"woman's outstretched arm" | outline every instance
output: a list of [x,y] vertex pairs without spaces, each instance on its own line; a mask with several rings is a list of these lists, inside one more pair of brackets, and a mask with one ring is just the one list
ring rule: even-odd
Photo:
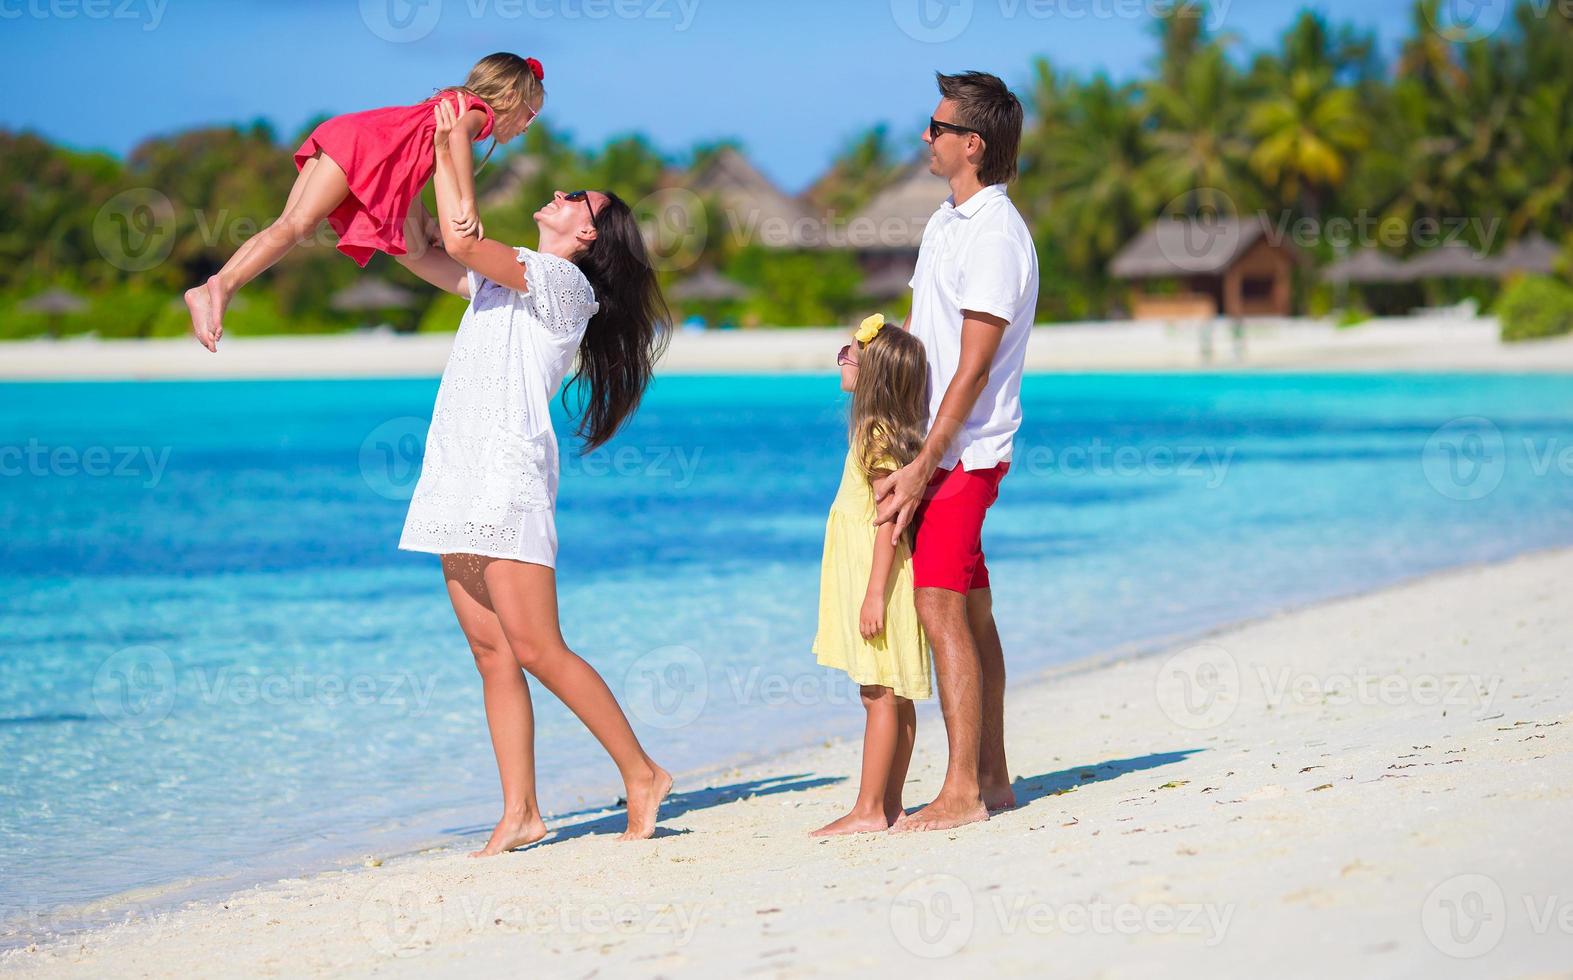
[[451,156],[445,150],[457,116],[454,107],[445,99],[441,99],[434,110],[437,120],[435,155],[436,167],[433,182],[438,208],[438,220],[447,254],[460,264],[501,285],[520,291],[526,291],[528,287],[522,265],[514,248],[492,240],[476,238],[460,234],[453,224],[460,205],[460,193]]

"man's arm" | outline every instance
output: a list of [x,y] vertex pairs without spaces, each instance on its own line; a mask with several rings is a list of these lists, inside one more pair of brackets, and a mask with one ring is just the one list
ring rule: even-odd
[[878,502],[876,525],[894,521],[894,533],[899,536],[909,524],[929,482],[987,386],[992,363],[1009,321],[995,315],[963,309],[961,351],[957,370],[945,392],[922,450],[913,462],[873,485]]

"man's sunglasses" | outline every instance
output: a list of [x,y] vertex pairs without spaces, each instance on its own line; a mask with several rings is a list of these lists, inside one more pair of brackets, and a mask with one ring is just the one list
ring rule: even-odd
[[589,211],[592,224],[595,222],[596,218],[595,210],[588,190],[575,190],[565,195],[564,199],[570,202],[578,203],[581,202],[585,203]]
[[944,133],[966,134],[977,135],[982,138],[983,134],[978,130],[972,128],[940,121],[932,117],[930,117],[928,131],[931,140],[936,140]]

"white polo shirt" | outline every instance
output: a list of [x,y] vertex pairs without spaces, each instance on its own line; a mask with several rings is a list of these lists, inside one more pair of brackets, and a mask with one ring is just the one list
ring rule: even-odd
[[985,469],[1011,459],[1013,438],[1021,422],[1020,386],[1027,343],[1034,318],[1039,285],[1037,252],[1026,224],[1006,194],[1005,184],[986,186],[958,207],[948,198],[926,224],[914,275],[909,284],[913,290],[910,331],[925,344],[930,376],[929,424],[932,429],[940,404],[959,366],[963,309],[986,313],[1008,321],[990,370],[988,383],[940,466],[950,469],[959,463],[967,470]]

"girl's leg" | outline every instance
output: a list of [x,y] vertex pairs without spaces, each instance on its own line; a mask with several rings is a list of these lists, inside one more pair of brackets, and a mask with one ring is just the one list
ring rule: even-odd
[[911,699],[896,696],[897,726],[896,742],[884,797],[884,812],[887,819],[892,825],[904,814],[903,791],[915,742],[915,706]]
[[560,633],[554,568],[511,560],[490,560],[484,567],[484,578],[493,606],[517,662],[566,704],[611,755],[625,783],[629,823],[622,839],[643,839],[654,835],[659,805],[671,788],[671,776],[646,754],[607,684],[590,665],[567,647]]
[[283,213],[269,226],[242,246],[207,284],[206,323],[197,323],[198,308],[188,294],[187,301],[193,312],[194,328],[199,340],[212,349],[222,334],[223,313],[236,291],[273,265],[299,243],[310,237],[319,225],[349,194],[347,179],[342,169],[329,157],[319,152],[298,176]]
[[[900,742],[898,700],[890,688],[879,686],[861,686],[860,693],[866,716],[861,779],[858,797],[851,811],[845,816],[813,832],[812,837],[887,830],[895,818],[888,813],[888,783],[892,774]],[[911,751],[910,742],[907,747],[908,759]]]
[[483,685],[485,710],[502,786],[504,812],[485,847],[470,854],[473,858],[498,854],[539,841],[547,832],[539,811],[535,783],[533,710],[525,677],[514,659],[497,616],[491,608],[481,572],[481,561],[473,556],[447,555],[441,559],[448,592],[460,625],[470,645]]

